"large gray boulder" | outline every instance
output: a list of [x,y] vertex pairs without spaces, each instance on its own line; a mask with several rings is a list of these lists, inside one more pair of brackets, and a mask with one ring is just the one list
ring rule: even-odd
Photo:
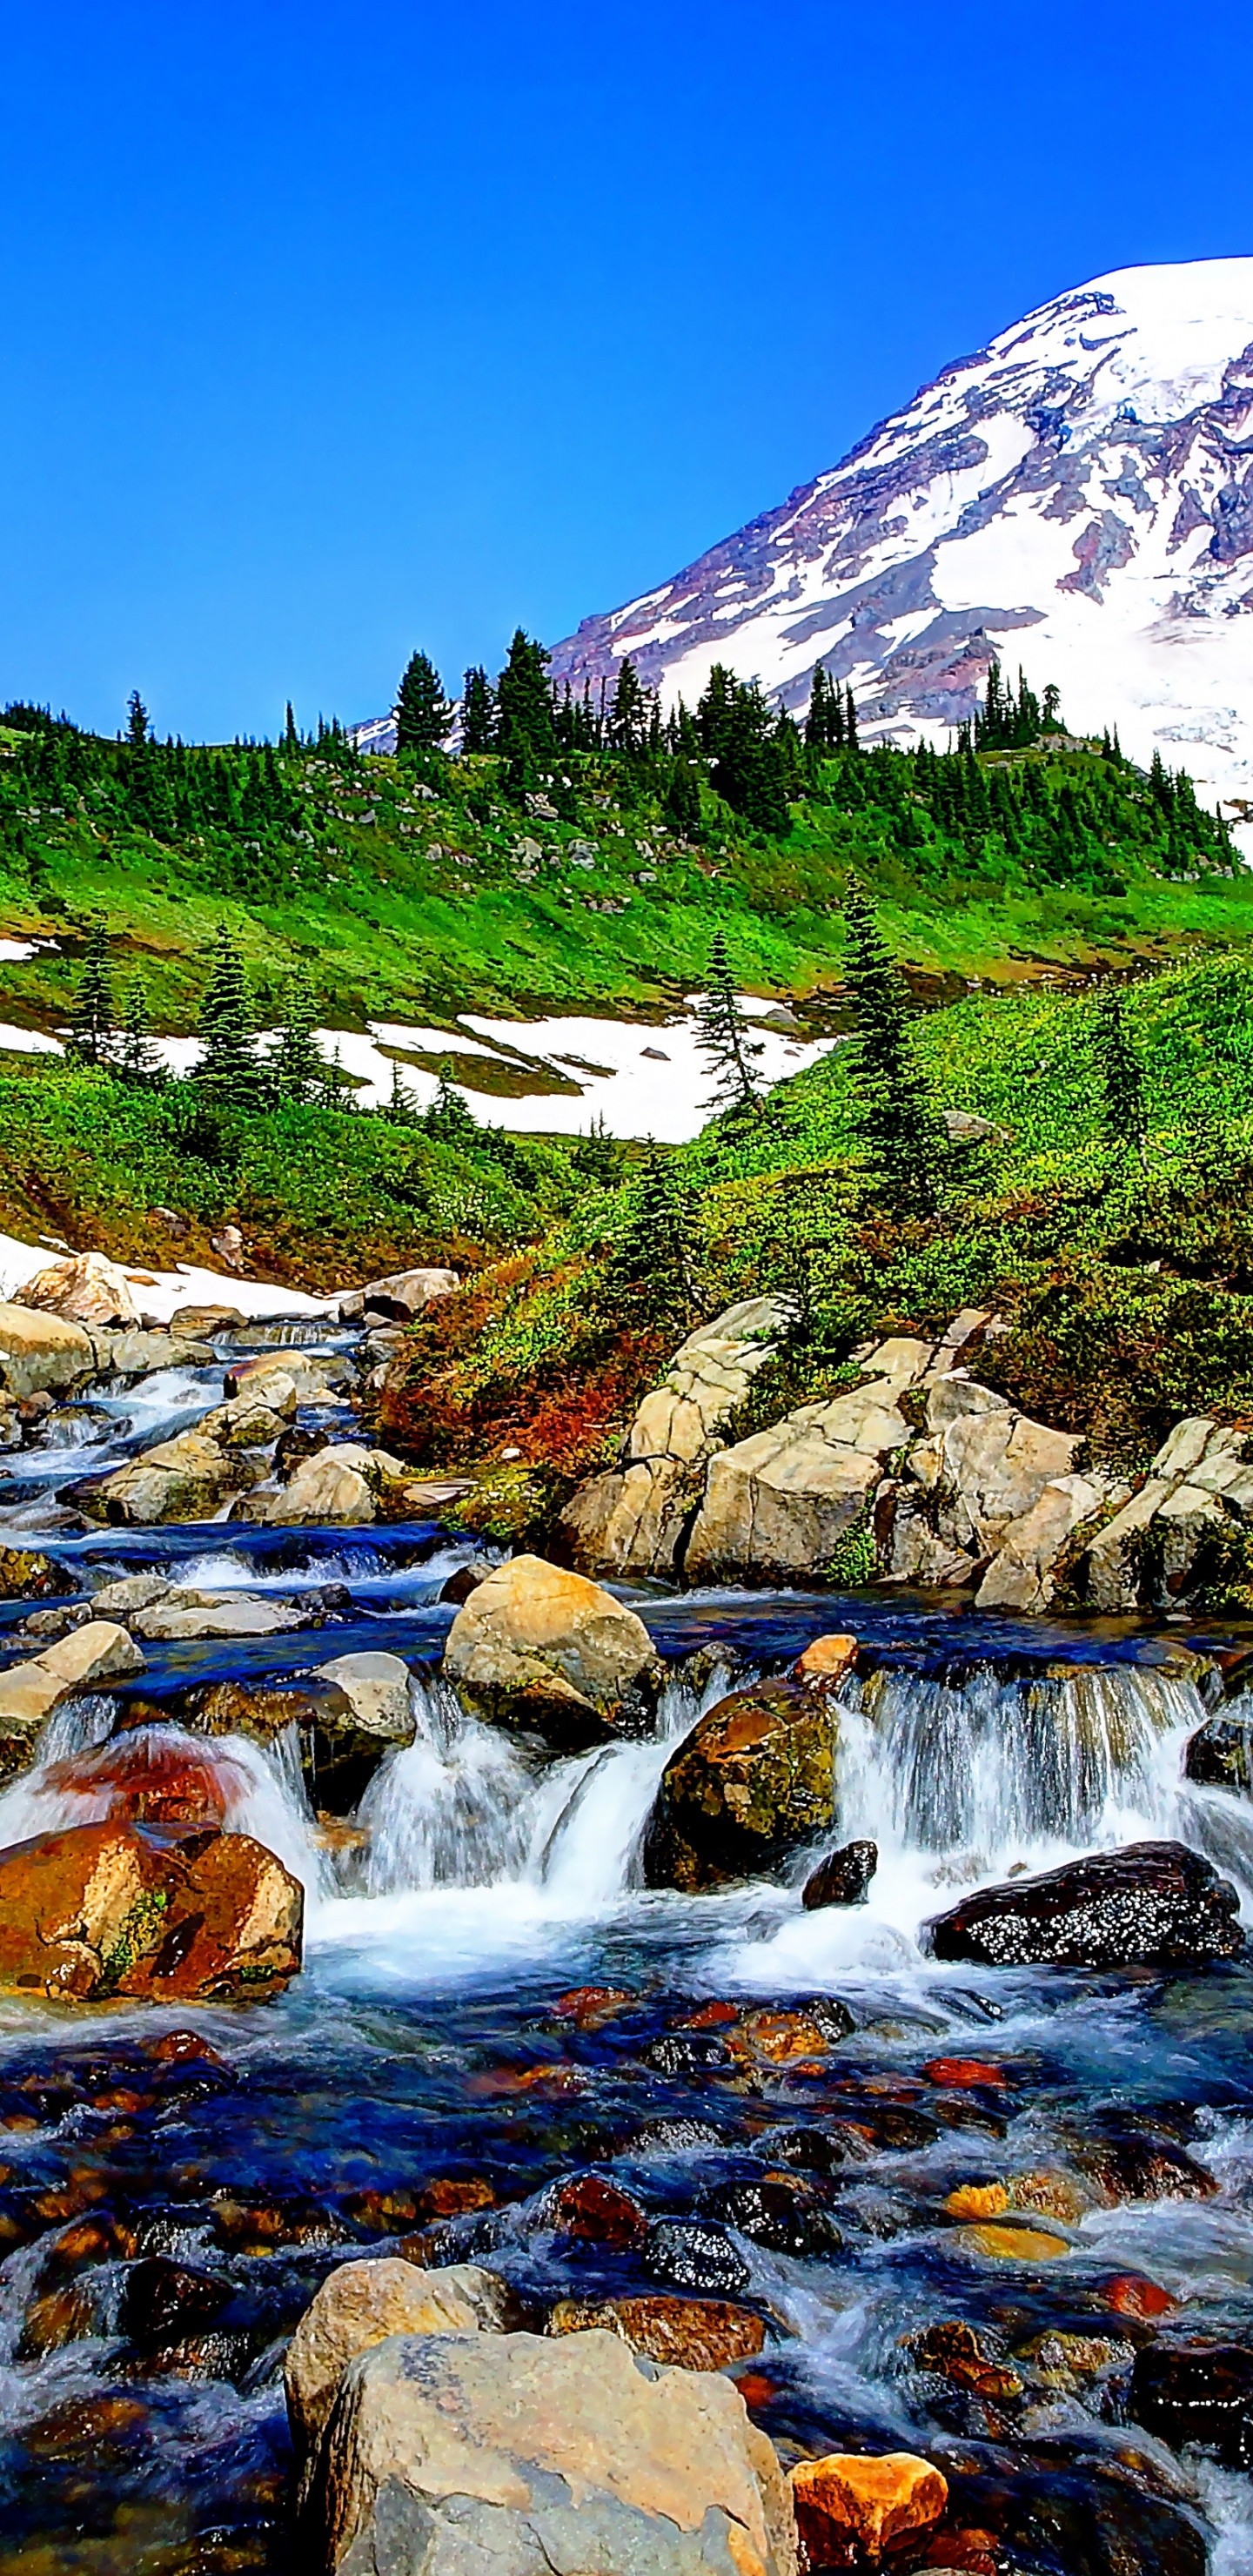
[[117,1523],[148,1525],[178,1520],[212,1519],[224,1501],[258,1482],[266,1470],[253,1452],[224,1447],[198,1429],[186,1432],[145,1452],[83,1496],[83,1505],[93,1516]]
[[445,1671],[475,1706],[492,1721],[540,1733],[559,1749],[575,1749],[641,1731],[651,1717],[660,1680],[660,1665],[644,1622],[597,1584],[536,1557],[524,1554],[493,1570],[457,1612],[445,1649]]
[[691,1583],[746,1580],[787,1581],[822,1575],[843,1539],[867,1520],[889,1459],[910,1442],[912,1428],[897,1399],[923,1381],[934,1358],[934,1345],[905,1336],[888,1340],[864,1358],[865,1382],[829,1401],[802,1406],[778,1424],[710,1457],[703,1499],[684,1559],[684,1578]]
[[691,1509],[700,1495],[705,1468],[715,1450],[722,1447],[759,1371],[773,1358],[790,1316],[786,1299],[766,1296],[740,1302],[691,1335],[676,1354],[660,1384],[643,1397],[632,1424],[620,1468],[585,1487],[563,1519],[574,1561],[584,1572],[620,1576],[672,1575]]
[[663,2368],[634,2355],[616,2334],[595,2329],[557,2338],[476,2333],[392,2336],[360,2354],[344,2371],[311,2481],[309,2519],[326,2568],[337,2576],[373,2576],[384,2568],[456,2576],[487,2568],[502,2576],[706,2576],[796,2576],[795,2526],[790,2497],[771,2442],[751,2424],[737,2388],[722,2375]]
[[1177,1600],[1196,1588],[1230,1536],[1253,1526],[1253,1465],[1246,1436],[1207,1417],[1189,1417],[1177,1424],[1153,1460],[1144,1483],[1093,1539],[1081,1560],[1080,1575],[1088,1606],[1104,1612],[1126,1611],[1161,1600]]
[[7,1393],[19,1400],[41,1391],[61,1392],[94,1375],[97,1363],[91,1338],[82,1325],[49,1313],[31,1309],[18,1302],[0,1303],[0,1375]]
[[16,1302],[33,1309],[47,1311],[88,1328],[138,1327],[141,1319],[125,1272],[107,1257],[94,1251],[59,1259],[36,1274],[18,1294]]
[[349,2362],[390,2336],[473,2332],[494,2325],[503,2311],[504,2286],[497,2276],[470,2265],[428,2270],[401,2258],[376,2258],[340,2263],[324,2281],[296,2329],[284,2363],[284,2384],[290,2427],[298,2451],[306,2460],[321,2437]]
[[925,1435],[910,1450],[894,1495],[887,1560],[891,1573],[913,1582],[978,1583],[977,1607],[1040,1611],[1052,1601],[1057,1565],[1075,1530],[1097,1513],[1113,1490],[1110,1478],[1097,1471],[1075,1472],[1080,1437],[1035,1422],[999,1395],[956,1371],[933,1379],[924,1392]]

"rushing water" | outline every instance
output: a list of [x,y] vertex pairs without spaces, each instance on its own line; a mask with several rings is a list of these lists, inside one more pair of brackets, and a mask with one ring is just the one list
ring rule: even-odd
[[[316,1631],[146,1648],[143,1724],[103,1693],[54,1715],[30,1772],[0,1792],[0,1844],[108,1813],[119,1742],[129,1764],[207,1763],[224,1820],[275,1848],[307,1888],[307,1973],[265,2007],[84,2013],[0,2003],[0,2576],[210,2576],[291,2569],[287,2445],[278,2375],[286,2336],[329,2266],[433,2223],[432,2260],[476,2253],[508,2275],[538,2323],[557,2296],[682,2287],[755,2304],[768,2326],[765,2350],[740,2375],[747,2403],[790,2458],[798,2450],[903,2447],[942,2460],[969,2528],[994,2532],[999,2566],[1031,2576],[1185,2576],[1253,2570],[1253,2496],[1243,2476],[1170,2453],[1126,2421],[1133,2347],[1153,2332],[1253,2337],[1252,1976],[1241,1963],[1193,1979],[946,1970],[924,1955],[918,1928],[971,1883],[1147,1836],[1182,1836],[1235,1874],[1253,1912],[1253,1838],[1244,1801],[1184,1783],[1181,1756],[1217,1682],[1153,1635],[949,1614],[895,1597],[639,1596],[670,1670],[652,1738],[562,1759],[471,1716],[438,1674],[446,1577],[470,1550],[438,1529],[289,1531],[232,1524],[135,1532],[84,1527],[63,1499],[79,1479],[203,1411],[221,1382],[206,1371],[88,1398],[78,1446],[63,1412],[13,1469],[4,1515],[25,1542],[38,1530],[86,1587],[153,1564],[200,1591],[331,1602]],[[687,1899],[643,1890],[640,1840],[668,1753],[728,1685],[784,1667],[807,1638],[836,1625],[858,1632],[862,1664],[840,1697],[838,1837],[872,1836],[881,1861],[865,1906],[805,1913],[794,1881]],[[410,1664],[414,1742],[385,1756],[345,1830],[328,1832],[311,1803],[294,1728],[267,1752],[239,1736],[206,1742],[181,1724],[184,1694],[207,1677],[295,1675],[362,1645],[389,1647]],[[1042,2200],[1053,2251],[984,2248],[944,2207],[962,2185],[1092,2175],[1094,2154],[1137,2186]],[[593,2165],[637,2200],[650,2232],[631,2252],[558,2232],[547,2195],[556,2179]],[[847,2007],[849,2035],[792,2055],[753,2055],[744,2013],[827,1997]],[[943,2319],[968,2321],[1001,2375],[991,2396],[920,2365],[912,2338]],[[141,2308],[154,2257],[194,2275],[192,2323],[163,2325]],[[1096,2337],[1106,2357],[1088,2371],[1049,2368],[1040,2337]],[[794,2192],[794,2216],[762,2222],[753,2196],[771,2175]],[[1146,2161],[1174,2159],[1172,2196],[1146,2196]],[[1127,2308],[1128,2276],[1154,2284],[1154,2322]],[[601,2010],[561,2002],[589,1985],[613,1990]],[[153,2046],[174,2028],[193,2035],[164,2057]]]

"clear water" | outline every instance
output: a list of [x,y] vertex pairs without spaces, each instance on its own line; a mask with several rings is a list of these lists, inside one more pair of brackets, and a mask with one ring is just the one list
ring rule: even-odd
[[[815,2127],[851,2150],[810,2188],[841,2236],[787,2254],[723,2220],[745,2298],[770,2320],[766,2351],[741,2374],[748,2404],[785,2451],[904,2446],[943,2461],[969,2527],[996,2530],[1001,2566],[1031,2576],[1129,2576],[1210,2562],[1221,2576],[1253,2568],[1253,2492],[1242,2476],[1170,2454],[1128,2426],[1117,2278],[1142,2274],[1179,2306],[1139,2332],[1253,2338],[1253,1977],[1241,1963],[1194,1979],[940,1969],[919,1947],[918,1928],[968,1884],[1145,1836],[1182,1836],[1234,1873],[1253,1907],[1253,1809],[1182,1782],[1182,1748],[1207,1711],[1198,1680],[1147,1632],[979,1619],[892,1597],[639,1596],[671,1671],[653,1738],[563,1759],[476,1721],[438,1677],[445,1578],[470,1550],[430,1525],[389,1531],[87,1530],[57,1522],[66,1486],[137,1445],[135,1391],[117,1399],[109,1438],[10,1460],[21,1515],[45,1492],[47,1539],[86,1585],[154,1563],[201,1589],[290,1595],[342,1584],[350,1606],[328,1626],[271,1639],[151,1648],[143,1694],[169,1713],[131,1744],[213,1761],[227,1821],[277,1849],[307,1888],[307,1972],[264,2008],[193,2008],[176,2016],[213,2054],[160,2062],[150,2048],[173,2015],[0,2006],[0,2576],[141,2569],[146,2576],[292,2570],[288,2452],[278,2374],[285,2337],[333,2261],[393,2246],[437,2177],[485,2183],[496,2208],[447,2225],[436,2256],[479,2251],[542,2313],[553,2296],[664,2288],[645,2257],[554,2235],[542,2195],[571,2169],[611,2170],[652,2219],[708,2218],[730,2186],[779,2168],[778,2131]],[[684,1900],[640,1885],[641,1834],[668,1753],[731,1680],[782,1668],[809,1636],[839,1625],[862,1638],[862,1672],[843,1692],[839,1748],[840,1837],[873,1836],[881,1861],[865,1907],[805,1914],[795,1881]],[[294,1674],[361,1644],[390,1646],[411,1665],[415,1742],[383,1758],[347,1837],[326,1837],[306,1797],[294,1731],[267,1754],[239,1737],[207,1745],[179,1727],[182,1695],[210,1676]],[[944,2211],[955,2187],[1080,2166],[1095,2137],[1170,2138],[1218,2185],[1209,2198],[1131,2198],[1051,2225],[1064,2250],[1047,2262],[988,2255]],[[102,1760],[124,1708],[102,1695],[53,1718],[32,1772],[0,1793],[2,1844],[104,1811]],[[838,1995],[855,2028],[818,2060],[753,2060],[683,2029],[705,2005],[789,2004]],[[155,2252],[209,2275],[222,2301],[211,2333],[162,2350],[128,2328],[129,2270]],[[1025,2386],[999,2407],[911,2365],[908,2337],[942,2318],[967,2320]],[[1045,2386],[1027,2348],[1054,2331],[1115,2337],[1115,2357],[1098,2377]],[[220,1391],[211,1381],[145,1392],[142,1436]],[[586,2027],[552,2008],[570,1988],[613,1987],[620,2003]],[[230,2203],[277,2210],[278,2243],[251,2242]],[[411,2217],[381,2215],[367,2194],[410,2195]],[[74,2269],[82,2224],[98,2228],[96,2258]]]

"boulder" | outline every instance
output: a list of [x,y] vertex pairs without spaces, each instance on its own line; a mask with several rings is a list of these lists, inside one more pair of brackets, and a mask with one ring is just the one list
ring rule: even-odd
[[286,1420],[295,1412],[295,1393],[289,1380],[265,1380],[264,1397],[247,1392],[209,1411],[196,1426],[201,1437],[211,1439],[224,1448],[271,1448],[282,1437]]
[[265,1519],[274,1523],[366,1525],[377,1518],[377,1475],[372,1480],[370,1470],[377,1454],[352,1443],[326,1447],[299,1464],[290,1483],[265,1502]]
[[87,1691],[142,1670],[145,1659],[125,1629],[108,1620],[90,1619],[28,1661],[0,1672],[0,1734],[11,1741],[27,1742],[57,1705],[77,1691]]
[[171,1335],[194,1341],[212,1342],[216,1336],[245,1329],[248,1320],[240,1310],[228,1306],[190,1304],[172,1310],[168,1328]]
[[769,1874],[834,1823],[836,1715],[826,1696],[791,1681],[764,1682],[729,1695],[705,1714],[666,1764],[646,1833],[644,1852],[645,1883],[693,1892],[742,1878]]
[[843,1539],[868,1521],[872,1502],[890,1456],[909,1442],[912,1430],[897,1399],[923,1380],[933,1356],[933,1345],[902,1337],[885,1342],[864,1359],[865,1383],[827,1402],[805,1405],[772,1427],[710,1457],[702,1500],[683,1561],[684,1578],[691,1583],[752,1580],[777,1582],[824,1574]]
[[71,1594],[76,1590],[73,1578],[59,1561],[41,1552],[0,1547],[0,1600],[46,1600]]
[[361,1290],[348,1292],[339,1299],[338,1320],[342,1323],[356,1323],[370,1316],[402,1323],[408,1322],[430,1302],[453,1292],[460,1285],[459,1274],[447,1268],[419,1267],[370,1282]]
[[86,2000],[117,1996],[168,2001],[207,1997],[254,1997],[288,1982],[300,1967],[303,1894],[299,1884],[264,1847],[242,1834],[204,1834],[177,1845],[154,1841],[128,1822],[107,1822],[47,1834],[0,1854],[0,1983],[53,1997]]
[[[385,1743],[407,1744],[413,1741],[416,1726],[411,1702],[409,1669],[399,1657],[387,1652],[366,1650],[341,1656],[318,1668],[317,1677],[343,1695],[351,1725]],[[333,1728],[334,1716],[326,1715],[321,1722]]]
[[817,1910],[832,1906],[850,1906],[864,1904],[878,1865],[878,1845],[872,1840],[855,1840],[828,1855],[809,1876],[802,1891],[803,1910]]
[[316,1675],[299,1683],[289,1683],[227,1679],[200,1688],[178,1707],[180,1722],[198,1732],[215,1737],[237,1734],[267,1747],[294,1724],[303,1734],[330,1727],[355,1726],[351,1703],[337,1687]]
[[218,1597],[172,1586],[165,1597],[149,1608],[132,1613],[132,1624],[141,1636],[150,1641],[173,1641],[213,1637],[264,1637],[296,1629],[308,1624],[308,1605],[240,1592]]
[[836,1688],[857,1665],[858,1640],[850,1634],[837,1633],[816,1637],[798,1656],[792,1670],[792,1677],[806,1686],[827,1690]]
[[1005,1526],[1000,1548],[976,1592],[976,1608],[1033,1611],[1047,1609],[1055,1591],[1055,1568],[1074,1531],[1098,1512],[1110,1489],[1107,1478],[1070,1474],[1049,1479],[1027,1511]]
[[947,2505],[948,2485],[944,2475],[929,2461],[908,2453],[836,2455],[798,2462],[789,2475],[799,2535],[811,2566],[819,2568],[846,2564],[853,2548],[876,2565],[885,2553],[939,2521]]
[[576,1564],[582,1571],[619,1576],[673,1575],[693,1506],[699,1499],[706,1464],[741,1411],[754,1377],[774,1356],[791,1312],[785,1299],[764,1296],[740,1302],[690,1336],[677,1353],[660,1385],[645,1396],[636,1412],[618,1473],[596,1479],[579,1494],[562,1524]]
[[592,1581],[525,1554],[493,1570],[458,1611],[445,1647],[444,1670],[476,1707],[492,1721],[540,1733],[560,1749],[577,1749],[645,1729],[655,1705],[661,1669],[644,1622]]
[[1246,1796],[1253,1794],[1253,1719],[1233,1713],[1219,1713],[1209,1719],[1188,1741],[1184,1764],[1185,1776],[1197,1785],[1222,1788]]
[[766,2338],[765,2321],[754,2310],[723,2301],[654,2295],[597,2300],[560,2299],[547,2320],[545,2332],[554,2337],[598,2327],[619,2335],[629,2348],[653,2361],[690,2370],[721,2370],[734,2361],[751,2357],[763,2349]]
[[1192,2446],[1231,2470],[1248,2472],[1253,2466],[1253,2349],[1218,2337],[1158,2341],[1136,2353],[1127,2407],[1132,2419],[1175,2451]]
[[188,1431],[153,1447],[82,1495],[83,1505],[92,1515],[114,1524],[143,1525],[212,1519],[229,1496],[258,1481],[265,1470],[241,1452],[225,1449],[199,1431]]
[[[224,1376],[224,1394],[230,1400],[246,1393],[277,1410],[294,1410],[296,1405],[323,1405],[335,1401],[339,1391],[353,1381],[348,1362],[336,1354],[286,1347],[243,1359],[228,1367]],[[270,1391],[284,1386],[292,1391],[281,1396]]]
[[28,1282],[15,1299],[19,1305],[51,1313],[88,1328],[139,1327],[140,1317],[125,1273],[108,1258],[94,1251],[53,1262]]
[[1253,1464],[1246,1435],[1206,1417],[1188,1417],[1176,1425],[1150,1465],[1146,1481],[1095,1536],[1080,1561],[1079,1582],[1090,1607],[1104,1612],[1129,1611],[1143,1604],[1176,1602],[1200,1586],[1230,1527],[1253,1523]]
[[173,1587],[168,1576],[151,1571],[138,1573],[108,1582],[92,1595],[93,1613],[125,1620],[138,1611],[148,1608],[168,1595]]
[[99,1364],[114,1374],[128,1378],[143,1376],[162,1369],[206,1367],[214,1363],[217,1355],[209,1342],[153,1329],[132,1329],[105,1336],[93,1334]]
[[284,2387],[293,2440],[299,2455],[306,2458],[321,2436],[348,2362],[393,2335],[469,2334],[490,2323],[498,2311],[504,2287],[497,2277],[470,2264],[428,2271],[398,2257],[344,2262],[329,2274],[295,2330],[284,2364]]
[[96,1359],[90,1335],[78,1324],[49,1313],[34,1311],[18,1302],[0,1303],[0,1375],[10,1397],[23,1399],[48,1390],[60,1391],[72,1387],[96,1373]]
[[395,2336],[376,2345],[348,2364],[321,2446],[311,2495],[327,2568],[357,2576],[370,2567],[485,2566],[535,2576],[560,2568],[621,2576],[796,2576],[795,2536],[790,2502],[771,2442],[752,2426],[734,2384],[719,2375],[660,2368],[637,2358],[616,2334],[592,2330],[553,2339],[520,2334]]
[[1241,1954],[1245,1940],[1238,1919],[1238,1892],[1197,1853],[1178,1843],[1149,1842],[1095,1855],[1036,1876],[978,1890],[926,1927],[927,1947],[940,1960],[997,1965],[1049,1964],[1076,1969],[1108,1969],[1139,1965],[1192,1969]]

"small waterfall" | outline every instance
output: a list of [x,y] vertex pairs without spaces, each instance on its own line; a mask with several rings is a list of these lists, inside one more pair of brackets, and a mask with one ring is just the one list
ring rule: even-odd
[[1203,1722],[1206,1713],[1194,1682],[1164,1668],[1114,1665],[1066,1668],[1028,1679],[1006,1678],[986,1666],[957,1681],[936,1680],[905,1670],[884,1669],[847,1687],[841,1710],[838,1761],[840,1834],[849,1838],[866,1835],[904,1854],[968,1859],[971,1875],[999,1872],[1051,1845],[1079,1849],[1176,1829],[1181,1741]]

